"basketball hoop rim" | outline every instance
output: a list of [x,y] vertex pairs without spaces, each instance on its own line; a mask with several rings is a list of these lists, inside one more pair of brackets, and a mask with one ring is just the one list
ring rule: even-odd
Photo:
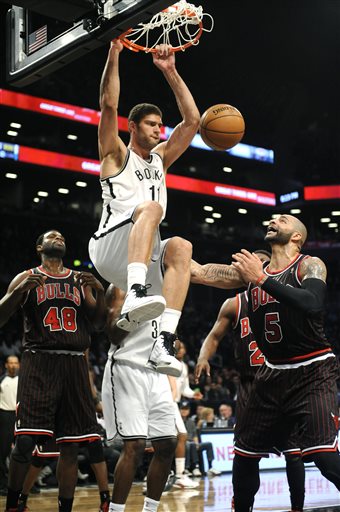
[[[129,40],[126,36],[128,34],[132,31],[130,29],[123,34],[119,38],[124,46],[129,49],[135,52],[143,51],[147,53],[157,53],[158,50],[155,48],[150,48],[140,45]],[[203,23],[200,21],[198,24],[199,30],[195,37],[190,41],[183,45],[174,47],[171,48],[171,52],[175,52],[184,51],[189,47],[197,44],[203,32]],[[192,12],[190,15],[193,16]]]

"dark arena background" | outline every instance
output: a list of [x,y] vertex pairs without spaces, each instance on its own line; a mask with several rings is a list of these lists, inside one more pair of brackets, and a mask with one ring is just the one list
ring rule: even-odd
[[[190,89],[201,113],[214,104],[225,103],[235,106],[244,116],[246,128],[242,142],[230,151],[210,151],[198,138],[171,168],[168,177],[168,211],[161,227],[162,239],[179,235],[193,243],[193,258],[200,263],[230,263],[234,252],[240,249],[269,249],[263,240],[269,220],[278,214],[289,213],[301,219],[308,229],[308,239],[302,251],[325,261],[328,271],[328,292],[326,316],[326,333],[338,357],[340,346],[340,126],[339,122],[340,102],[340,3],[336,0],[265,1],[229,0],[200,0],[199,5],[215,19],[212,33],[203,33],[198,45],[176,54],[176,66]],[[57,229],[66,236],[67,252],[64,262],[66,266],[96,272],[88,256],[88,241],[97,228],[101,212],[101,197],[97,140],[99,84],[111,38],[168,6],[171,2],[146,0],[112,2],[120,12],[106,25],[95,25],[107,2],[63,1],[22,2],[14,8],[10,2],[0,2],[1,37],[0,118],[0,289],[3,296],[11,279],[18,273],[37,264],[35,244],[38,235],[49,229]],[[120,59],[121,92],[119,106],[121,138],[128,143],[127,116],[131,107],[141,102],[155,103],[162,109],[166,135],[180,120],[174,97],[162,75],[152,63],[152,55],[124,49]],[[221,476],[202,477],[196,489],[172,489],[163,496],[159,510],[163,512],[210,512],[230,510],[231,490],[232,433],[227,431],[211,437]],[[212,326],[223,301],[236,293],[191,284],[178,330],[179,336],[186,343],[190,385],[195,388],[193,371],[201,345]],[[213,360],[211,378],[202,378],[199,387],[203,395],[202,403],[217,410],[221,402],[234,403],[238,379],[230,338],[226,336]],[[275,459],[261,474],[261,486],[255,502],[255,511],[287,511],[290,507],[288,486],[283,463]],[[310,464],[306,473],[306,510],[340,511],[340,493]],[[98,510],[98,493],[93,475],[84,454],[79,463],[81,474],[74,504],[75,511]],[[14,316],[0,331],[0,379],[7,355],[21,353],[22,326],[20,316]],[[96,386],[99,391],[109,345],[103,332],[93,335],[90,359]],[[53,475],[45,479],[39,493],[29,497],[31,512],[56,510],[56,481]],[[128,509],[134,512],[142,509],[142,485],[147,460],[139,471],[128,502]],[[5,498],[0,497],[0,510],[5,509]],[[193,402],[190,410],[194,414],[197,405]]]

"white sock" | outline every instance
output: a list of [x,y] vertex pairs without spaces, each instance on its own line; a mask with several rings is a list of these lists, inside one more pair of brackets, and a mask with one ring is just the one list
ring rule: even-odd
[[110,501],[109,512],[124,512],[126,504],[118,504],[111,502]]
[[185,457],[181,458],[175,458],[175,465],[176,475],[177,477],[181,477],[183,475],[185,468]]
[[158,507],[160,502],[152,499],[148,497],[145,497],[144,502],[144,506],[142,512],[157,512]]
[[143,263],[137,262],[133,262],[135,263],[130,263],[127,267],[127,288],[129,292],[131,288],[134,284],[138,284],[145,285],[146,281],[146,274],[148,269],[146,265]]
[[161,317],[160,324],[160,332],[164,331],[169,332],[173,334],[175,333],[179,320],[181,316],[181,311],[173,309],[167,308],[166,307]]

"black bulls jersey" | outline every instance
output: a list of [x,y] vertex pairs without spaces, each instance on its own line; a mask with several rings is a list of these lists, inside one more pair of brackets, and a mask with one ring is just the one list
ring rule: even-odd
[[233,335],[234,355],[241,380],[253,380],[258,369],[264,362],[264,356],[258,347],[250,327],[248,311],[248,298],[247,291],[236,295],[237,311],[237,315],[234,327]]
[[74,282],[74,273],[71,269],[64,275],[50,275],[42,267],[31,269],[31,273],[40,273],[47,277],[43,286],[39,286],[33,289],[27,294],[27,298],[22,307],[24,316],[24,332],[23,347],[33,349],[84,351],[90,346],[90,338],[89,334],[90,326],[84,310],[84,300],[81,286]]
[[[293,364],[307,361],[331,351],[330,345],[326,340],[323,327],[323,312],[308,315],[297,309],[280,303],[259,287],[255,285],[250,285],[248,291],[250,325],[258,345],[268,361],[273,364]],[[299,266],[302,260],[309,256],[299,255],[287,267],[280,271],[272,273],[267,270],[268,264],[264,264],[264,273],[284,285],[300,289],[301,285],[299,277]]]

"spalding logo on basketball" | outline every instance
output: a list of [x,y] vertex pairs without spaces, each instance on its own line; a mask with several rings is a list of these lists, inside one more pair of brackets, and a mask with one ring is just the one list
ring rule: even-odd
[[204,142],[213,149],[223,151],[231,148],[240,142],[245,132],[245,124],[244,119],[239,110],[232,106],[227,104],[217,104],[207,109],[201,117],[199,131]]

